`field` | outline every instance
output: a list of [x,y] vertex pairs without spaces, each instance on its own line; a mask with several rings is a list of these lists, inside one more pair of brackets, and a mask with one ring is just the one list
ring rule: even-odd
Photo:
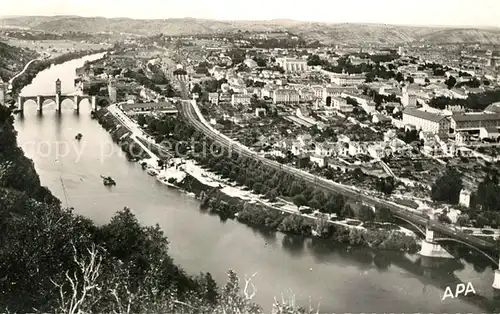
[[5,42],[10,45],[17,47],[26,48],[36,51],[41,54],[45,56],[54,57],[70,52],[82,50],[97,49],[106,48],[111,45],[105,44],[100,44],[81,42],[65,40],[61,41],[54,40],[34,41],[28,41],[16,39],[6,39]]

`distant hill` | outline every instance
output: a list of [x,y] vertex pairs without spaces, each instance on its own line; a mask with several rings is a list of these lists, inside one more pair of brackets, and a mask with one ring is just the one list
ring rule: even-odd
[[23,69],[26,63],[33,59],[37,56],[36,52],[24,48],[14,47],[9,45],[1,41],[0,42],[0,77],[5,83],[16,74]]
[[401,26],[381,24],[334,24],[298,21],[282,19],[263,21],[221,21],[189,18],[140,20],[127,18],[115,18],[64,16],[58,16],[50,17],[40,16],[38,17],[12,17],[0,18],[0,24],[4,27],[16,27],[49,32],[72,31],[76,32],[99,33],[103,32],[142,35],[152,35],[162,33],[168,35],[181,35],[204,34],[239,31],[261,32],[272,31],[288,31],[312,39],[327,43],[388,43],[393,44],[413,42],[444,43],[467,43],[500,44],[500,29],[451,28],[439,27],[423,27]]

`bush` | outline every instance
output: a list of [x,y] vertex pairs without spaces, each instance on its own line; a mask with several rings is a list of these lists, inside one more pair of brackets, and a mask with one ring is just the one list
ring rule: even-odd
[[476,218],[475,227],[482,228],[488,224],[488,219],[482,215],[478,215]]

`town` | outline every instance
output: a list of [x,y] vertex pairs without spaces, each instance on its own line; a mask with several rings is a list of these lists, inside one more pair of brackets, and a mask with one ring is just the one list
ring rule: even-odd
[[[440,47],[393,47],[371,48],[339,46],[297,49],[277,48],[255,48],[255,46],[268,46],[276,37],[292,46],[297,37],[290,34],[250,34],[243,38],[212,37],[152,38],[126,41],[122,51],[81,69],[80,84],[84,90],[103,95],[108,93],[108,80],[115,86],[115,102],[126,102],[129,114],[143,126],[152,119],[160,119],[163,111],[172,109],[180,99],[178,76],[185,82],[205,117],[213,127],[264,157],[301,169],[324,178],[352,186],[443,222],[460,226],[465,232],[497,238],[500,216],[497,210],[496,181],[500,115],[500,92],[496,68],[496,57],[492,51],[476,45],[460,46]],[[166,51],[172,44],[177,48]]]
[[[384,251],[406,254],[393,264],[415,275],[414,265],[424,268],[422,278],[440,291],[439,302],[472,294],[481,302],[489,292],[478,286],[486,278],[488,289],[500,292],[499,250],[500,238],[500,52],[498,45],[472,42],[455,43],[409,42],[357,42],[346,40],[326,40],[283,29],[220,31],[177,35],[66,31],[51,32],[7,27],[0,29],[1,47],[13,62],[0,63],[0,101],[21,135],[31,122],[55,124],[57,133],[63,127],[71,133],[71,147],[77,147],[86,160],[97,160],[103,165],[85,173],[79,155],[70,174],[63,173],[67,160],[57,154],[52,162],[58,170],[57,178],[48,180],[61,186],[59,206],[73,212],[77,188],[95,181],[88,193],[120,202],[132,193],[147,207],[175,201],[181,209],[192,201],[197,206],[197,214],[218,216],[222,224],[232,219],[252,229],[266,248],[274,245],[276,233],[283,234],[282,246],[293,246],[295,242],[323,241],[348,255],[362,249],[377,268],[386,270],[378,258]],[[126,206],[101,231],[121,245],[121,229],[135,224],[134,215],[155,225],[166,212],[133,212]],[[39,75],[71,60],[82,61],[69,76],[48,76],[42,92],[26,89]],[[464,279],[454,273],[465,259],[477,273],[492,269],[484,278]],[[195,280],[179,271],[173,278],[187,285],[212,285],[210,272]],[[156,235],[150,229],[137,227],[146,244],[130,244],[152,248]],[[109,142],[122,153],[93,148],[92,154],[84,148],[101,140]],[[313,267],[299,265],[312,275],[320,265],[322,251]],[[217,290],[216,283],[210,288],[201,288],[200,299]],[[131,169],[137,165],[147,181],[139,181]],[[434,281],[431,269],[445,273],[441,282]],[[189,298],[168,309],[190,308]],[[252,300],[247,291],[253,276],[245,280],[245,303]],[[85,126],[85,112],[98,131]],[[42,189],[35,200],[51,200]],[[119,299],[117,290],[111,290],[109,299]],[[229,282],[235,284],[237,276],[229,271]],[[74,259],[85,275],[84,263]],[[227,240],[231,232],[216,236]],[[115,165],[126,161],[122,171]],[[87,250],[96,259],[96,250]],[[95,133],[109,136],[102,140]],[[184,219],[196,226],[198,221]]]

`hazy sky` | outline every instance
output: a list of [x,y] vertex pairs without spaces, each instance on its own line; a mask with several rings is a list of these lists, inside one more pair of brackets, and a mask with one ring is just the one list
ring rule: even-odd
[[116,17],[147,18],[167,18],[190,17],[211,19],[232,20],[293,19],[311,21],[334,22],[359,22],[416,25],[492,26],[500,27],[500,0],[340,0],[250,0],[246,1],[234,0],[72,0],[0,0],[0,15],[70,15]]

